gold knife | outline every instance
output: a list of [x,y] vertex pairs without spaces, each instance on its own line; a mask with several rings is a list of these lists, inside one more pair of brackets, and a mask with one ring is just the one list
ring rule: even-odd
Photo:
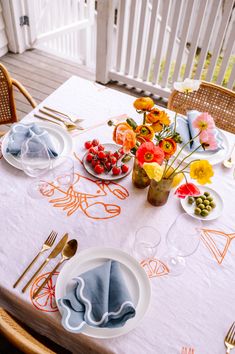
[[27,289],[28,287],[41,270],[45,267],[50,260],[57,257],[57,255],[61,252],[65,245],[67,241],[68,237],[68,233],[66,233],[58,243],[56,246],[49,255],[46,259],[33,275],[27,283],[22,290],[23,294]]

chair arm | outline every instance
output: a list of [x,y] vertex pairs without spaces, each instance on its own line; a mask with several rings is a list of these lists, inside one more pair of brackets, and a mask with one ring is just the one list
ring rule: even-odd
[[13,79],[12,78],[12,83],[15,87],[19,88],[18,89],[25,97],[34,109],[37,105],[37,103],[36,102],[29,93],[17,80]]

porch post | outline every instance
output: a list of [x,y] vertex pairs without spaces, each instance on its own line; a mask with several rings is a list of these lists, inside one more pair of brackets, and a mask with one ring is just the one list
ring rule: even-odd
[[96,61],[96,81],[105,84],[109,82],[109,78],[108,74],[110,66],[110,61],[112,33],[113,28],[112,27],[114,21],[112,11],[112,0],[98,0],[97,3],[97,26]]

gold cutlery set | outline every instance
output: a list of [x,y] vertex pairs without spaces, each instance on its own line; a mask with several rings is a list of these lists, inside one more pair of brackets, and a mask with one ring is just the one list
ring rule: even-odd
[[[50,260],[56,258],[61,252],[62,257],[60,260],[45,280],[36,291],[33,295],[33,299],[40,292],[47,283],[54,273],[58,268],[64,261],[69,259],[74,256],[77,250],[77,241],[74,239],[68,241],[68,233],[66,233],[60,240],[52,251],[32,276],[23,288],[22,291],[24,293],[32,282],[44,267],[47,265]],[[42,246],[41,250],[39,252],[27,267],[21,275],[17,280],[13,286],[15,288],[39,257],[42,253],[50,249],[53,245],[57,237],[58,233],[54,231],[52,231]]]
[[39,108],[38,112],[33,114],[35,117],[40,119],[43,120],[49,121],[55,124],[64,126],[68,131],[76,130],[83,130],[83,128],[79,124],[84,120],[79,118],[75,118],[70,115],[50,107],[44,106],[41,108]]

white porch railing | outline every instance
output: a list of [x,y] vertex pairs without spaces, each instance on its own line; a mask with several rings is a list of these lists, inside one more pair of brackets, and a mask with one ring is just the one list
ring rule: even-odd
[[[164,97],[168,97],[173,82],[187,77],[200,78],[220,84],[227,80],[226,86],[232,90],[235,77],[235,57],[234,53],[235,27],[235,10],[234,12],[235,0],[141,0],[119,0],[117,26],[113,21],[115,9],[112,5],[112,1],[106,0],[98,0],[97,35],[102,44],[97,47],[97,81],[105,83],[111,80],[118,81],[127,85]],[[230,66],[230,72],[226,71]]]

